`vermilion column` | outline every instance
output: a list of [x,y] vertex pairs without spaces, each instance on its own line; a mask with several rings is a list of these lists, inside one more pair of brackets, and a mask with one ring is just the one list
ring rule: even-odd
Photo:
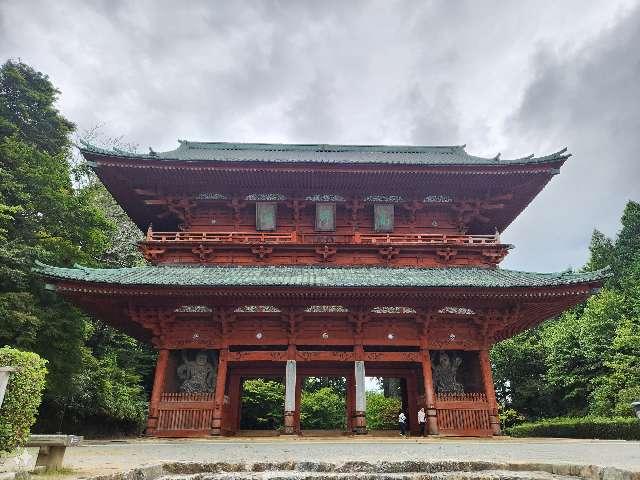
[[422,363],[424,384],[427,421],[427,430],[429,435],[437,435],[438,433],[437,411],[436,410],[434,389],[433,384],[431,360],[430,354],[428,349],[421,349],[422,357]]
[[156,368],[155,370],[153,387],[150,402],[148,419],[147,432],[148,435],[153,435],[157,429],[159,405],[161,400],[161,396],[164,390],[165,380],[169,357],[169,349],[160,349],[158,353]]
[[489,415],[492,431],[494,435],[501,435],[501,432],[498,413],[498,406],[495,393],[495,389],[493,381],[490,360],[488,350],[481,350],[479,353],[479,358],[487,400],[490,410]]
[[214,398],[214,411],[212,424],[211,435],[221,435],[223,428],[223,417],[225,394],[225,390],[227,375],[227,349],[221,349],[219,352],[219,357]]

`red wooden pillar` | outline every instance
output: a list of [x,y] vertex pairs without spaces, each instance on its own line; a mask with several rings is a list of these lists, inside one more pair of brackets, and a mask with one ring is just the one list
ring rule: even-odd
[[427,431],[429,435],[438,435],[438,431],[437,412],[436,408],[432,374],[432,369],[430,353],[428,349],[421,349],[422,357],[422,365],[425,394],[425,403],[427,418]]
[[301,411],[301,398],[303,378],[302,376],[297,375],[296,380],[295,393],[295,397],[296,407],[294,417],[294,429],[295,433],[299,435],[302,433],[300,417]]
[[221,349],[219,352],[219,358],[214,399],[214,411],[211,431],[211,435],[222,435],[223,431],[223,418],[226,382],[227,378],[227,349]]
[[162,394],[164,390],[166,374],[169,358],[169,349],[160,349],[158,353],[157,362],[154,377],[154,381],[150,403],[146,435],[154,435],[157,429],[159,409]]
[[417,380],[414,373],[412,371],[406,378],[407,409],[409,420],[409,431],[416,436],[419,432],[419,426],[417,422],[418,403],[417,384]]
[[229,379],[229,386],[228,393],[230,406],[229,413],[229,418],[225,418],[224,424],[227,425],[230,434],[236,434],[240,427],[240,420],[242,405],[242,398],[241,391],[242,387],[240,375],[236,373],[234,374],[232,369],[232,374],[228,375]]
[[496,398],[489,355],[488,350],[480,350],[479,355],[480,365],[488,404],[490,409],[489,416],[492,431],[494,435],[501,435],[501,431],[498,413],[498,406]]
[[355,378],[353,372],[349,372],[346,377],[346,416],[347,432],[353,433],[354,425],[353,419],[355,412]]

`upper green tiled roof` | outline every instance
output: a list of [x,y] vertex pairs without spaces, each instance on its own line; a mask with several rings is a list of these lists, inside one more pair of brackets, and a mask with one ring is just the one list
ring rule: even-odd
[[38,264],[34,270],[44,276],[64,280],[133,286],[236,287],[254,286],[273,287],[357,287],[471,287],[502,288],[559,286],[591,282],[601,280],[609,274],[604,270],[582,273],[537,273],[495,269],[457,267],[449,268],[408,268],[285,266],[151,266],[111,269],[97,269],[82,267],[64,268]]
[[566,159],[570,156],[566,148],[550,155],[539,157],[529,156],[521,158],[501,160],[499,154],[494,157],[488,158],[470,155],[465,150],[465,146],[416,146],[293,144],[237,143],[213,142],[198,142],[181,140],[178,149],[165,152],[156,152],[152,150],[147,154],[131,153],[116,149],[106,149],[95,146],[87,142],[81,141],[81,150],[86,153],[142,160],[245,162],[300,163],[365,163],[432,165],[512,165],[544,163]]

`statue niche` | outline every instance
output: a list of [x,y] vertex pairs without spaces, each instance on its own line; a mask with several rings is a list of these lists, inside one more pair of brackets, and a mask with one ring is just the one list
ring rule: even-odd
[[177,369],[177,376],[180,382],[179,391],[185,393],[208,393],[213,392],[217,374],[216,369],[209,360],[209,356],[207,352],[202,350],[197,352],[194,360],[190,360],[186,350],[182,350],[181,354],[182,358],[182,362]]
[[451,360],[449,356],[450,355],[443,351],[438,353],[438,363],[432,365],[433,376],[435,381],[436,393],[464,393],[464,386],[456,380],[457,372],[462,363],[462,359],[457,355],[453,355],[453,360]]

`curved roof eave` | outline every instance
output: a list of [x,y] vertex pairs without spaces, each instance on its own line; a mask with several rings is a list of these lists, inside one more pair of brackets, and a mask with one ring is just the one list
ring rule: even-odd
[[37,262],[34,271],[44,277],[64,281],[137,287],[241,287],[362,288],[525,288],[567,286],[601,282],[610,275],[607,268],[591,272],[574,273],[570,272],[542,273],[470,267],[427,268],[280,266],[150,266],[108,269],[100,269],[77,266],[72,268],[50,266]]
[[97,146],[81,139],[78,147],[83,154],[104,156],[113,159],[171,162],[265,163],[272,164],[292,163],[345,164],[385,164],[427,166],[495,166],[528,165],[551,163],[565,160],[571,156],[566,147],[552,154],[538,157],[532,155],[513,159],[501,159],[499,154],[491,158],[474,156],[467,153],[464,145],[454,146],[335,145],[311,144],[272,144],[180,141],[179,148],[164,152],[156,152],[151,149],[147,154],[128,152],[116,148],[108,149]]

